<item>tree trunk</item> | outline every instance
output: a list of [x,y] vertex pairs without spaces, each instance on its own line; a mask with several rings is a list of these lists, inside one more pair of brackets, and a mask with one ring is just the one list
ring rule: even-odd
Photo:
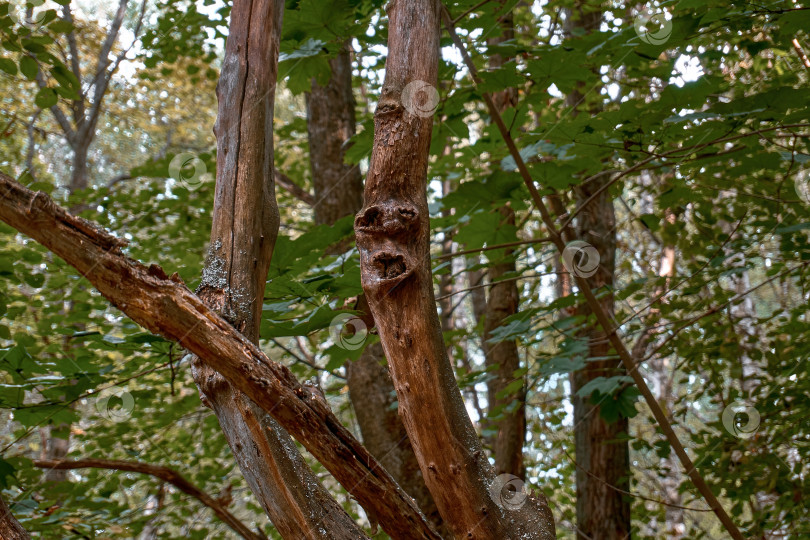
[[[523,459],[523,446],[526,435],[525,403],[526,393],[525,384],[516,392],[506,394],[506,388],[515,381],[515,373],[521,366],[516,340],[487,343],[493,336],[493,331],[503,325],[506,318],[517,313],[519,302],[517,282],[513,280],[498,282],[503,278],[515,272],[516,266],[513,251],[508,249],[503,252],[502,258],[488,268],[490,286],[484,314],[484,348],[488,375],[487,388],[490,430],[495,431],[492,447],[497,474],[509,473],[522,479],[525,475]],[[500,17],[500,36],[486,40],[490,47],[515,38],[512,10]],[[491,96],[500,114],[517,103],[517,88],[508,88]],[[515,215],[510,205],[500,208],[503,224],[515,226]],[[509,60],[496,52],[490,56],[489,64],[492,69],[500,68]],[[503,9],[503,4],[499,3],[496,8]],[[501,251],[494,251],[496,258]]]
[[396,395],[388,368],[384,364],[384,355],[382,347],[378,342],[365,348],[360,358],[347,366],[347,375],[350,397],[362,435],[364,445],[380,462],[406,492],[413,497],[419,507],[428,519],[443,536],[449,534],[429,490],[426,485],[410,440],[397,410]]
[[363,204],[363,183],[358,165],[345,164],[344,158],[347,141],[355,134],[356,125],[352,84],[352,67],[347,42],[341,51],[330,63],[332,73],[329,83],[322,87],[313,79],[311,93],[306,94],[307,122],[310,151],[310,159],[315,197],[314,215],[316,224],[332,224],[339,219],[356,212]]
[[[272,126],[279,40],[284,5],[282,1],[252,2],[246,0],[234,4],[221,76],[217,89],[219,108],[215,132],[217,136],[217,179],[210,247],[198,293],[202,300],[221,315],[254,344],[259,344],[259,330],[266,278],[279,225],[273,178],[273,137]],[[233,387],[218,373],[196,358],[193,363],[193,373],[205,404],[213,409],[245,479],[280,534],[285,538],[356,538],[364,536],[358,527],[323,487],[304,461],[287,432],[249,399]]]
[[[579,333],[580,338],[589,341],[587,366],[572,374],[572,399],[574,410],[578,538],[625,539],[630,533],[630,498],[620,490],[629,491],[630,470],[629,466],[628,419],[620,417],[615,423],[608,423],[601,416],[598,405],[591,403],[590,396],[580,396],[578,391],[595,378],[626,375],[626,370],[617,364],[615,353],[598,322],[594,321]],[[594,274],[590,279],[590,287],[604,292],[599,301],[605,313],[612,319],[614,315],[614,296],[616,236],[615,210],[609,190],[605,190],[579,212],[576,224],[576,237],[594,247],[599,255],[599,263]],[[567,13],[566,30],[570,35],[575,29],[591,32],[597,29],[602,19],[601,10],[589,8],[585,2],[579,2]],[[610,179],[602,177],[577,187],[575,191],[578,209]],[[586,96],[575,89],[567,98],[567,104],[575,109],[572,114],[576,115]],[[583,303],[574,310],[577,315],[593,320],[591,307]]]
[[375,116],[375,138],[365,189],[365,205],[354,221],[361,258],[361,279],[391,370],[399,402],[400,415],[416,451],[422,473],[438,507],[453,534],[459,538],[521,538],[531,534],[544,538],[554,538],[553,518],[544,500],[516,493],[511,497],[496,480],[467,414],[446,353],[435,303],[429,257],[430,229],[426,192],[426,173],[432,125],[432,102],[437,80],[440,3],[435,0],[416,0],[409,2],[396,1],[388,6],[389,30],[385,80]]
[[[331,225],[341,218],[359,212],[363,201],[363,183],[359,167],[346,164],[344,160],[346,143],[356,132],[355,103],[352,91],[352,65],[347,43],[344,48],[330,63],[332,74],[328,84],[322,87],[313,79],[311,93],[306,95],[307,109],[307,123],[314,191],[314,215],[316,223]],[[346,371],[349,394],[366,448],[375,456],[406,492],[414,498],[420,508],[437,529],[441,529],[442,520],[422,478],[413,449],[396,411],[394,387],[387,369],[382,365],[385,360],[380,344],[372,344],[363,351],[361,358],[347,365]]]
[[30,536],[22,526],[14,517],[2,497],[0,495],[0,538],[4,540],[29,540]]

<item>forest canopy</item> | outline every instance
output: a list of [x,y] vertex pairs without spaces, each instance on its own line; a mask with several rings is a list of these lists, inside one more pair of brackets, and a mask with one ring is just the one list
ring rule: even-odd
[[0,7],[0,538],[351,538],[798,539],[810,536],[810,363],[810,7],[799,1],[666,0],[646,3],[501,0],[10,0]]

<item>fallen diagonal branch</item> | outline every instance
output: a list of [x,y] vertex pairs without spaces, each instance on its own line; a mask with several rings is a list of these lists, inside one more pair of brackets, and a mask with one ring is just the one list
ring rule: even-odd
[[208,507],[225,523],[244,538],[252,540],[264,540],[265,536],[254,531],[236,517],[220,502],[190,482],[178,472],[168,467],[136,461],[108,460],[104,459],[64,460],[45,460],[33,460],[34,465],[39,468],[54,470],[69,470],[85,468],[105,469],[132,472],[150,475],[169,483],[182,492],[196,498],[203,504]]
[[69,214],[41,192],[34,193],[4,174],[0,172],[0,220],[34,239],[73,266],[114,305],[136,322],[153,332],[178,342],[220,373],[234,386],[270,414],[318,460],[357,500],[391,537],[407,539],[439,539],[411,499],[375,459],[337,419],[319,395],[302,386],[286,366],[270,361],[262,351],[209,308],[174,275],[170,279],[158,265],[146,266],[127,257],[121,250],[126,243],[87,221]]
[[[632,355],[625,345],[618,332],[619,328],[608,315],[593,292],[587,279],[578,275],[574,275],[577,285],[606,335],[621,359],[622,363],[643,396],[665,436],[678,457],[686,473],[734,540],[743,540],[743,536],[735,524],[731,519],[699,472],[676,435],[670,422],[640,373]],[[562,254],[566,246],[566,239],[556,226],[506,125],[488,93],[483,91],[482,95],[488,109],[500,132],[524,182],[555,246]],[[463,43],[457,35],[452,18],[443,4],[442,15],[444,24],[461,55],[475,84],[479,85],[481,81],[476,68]]]

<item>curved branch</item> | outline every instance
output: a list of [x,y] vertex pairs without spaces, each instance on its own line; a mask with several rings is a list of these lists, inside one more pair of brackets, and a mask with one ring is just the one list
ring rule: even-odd
[[136,461],[110,460],[102,459],[64,460],[44,460],[33,460],[34,465],[39,468],[54,470],[69,470],[85,468],[91,468],[124,471],[150,475],[171,484],[180,491],[198,499],[201,503],[209,508],[225,523],[244,538],[251,540],[265,540],[265,536],[254,531],[228,511],[227,507],[190,482],[178,472],[168,467]]
[[127,257],[120,249],[127,243],[87,221],[69,214],[42,192],[33,193],[7,175],[0,173],[0,220],[34,239],[73,266],[115,306],[150,331],[177,342],[222,374],[228,381],[276,419],[284,428],[307,448],[381,525],[391,537],[406,539],[439,539],[411,499],[380,464],[340,422],[324,402],[311,394],[285,366],[269,360],[263,352],[189,291],[175,274],[170,279],[158,265],[146,266]]

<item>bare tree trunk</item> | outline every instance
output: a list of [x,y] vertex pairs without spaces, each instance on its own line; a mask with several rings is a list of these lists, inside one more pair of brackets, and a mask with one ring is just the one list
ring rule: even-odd
[[[273,178],[273,139],[272,126],[279,40],[284,5],[282,0],[262,2],[245,0],[234,4],[221,76],[217,89],[219,104],[216,132],[218,147],[217,179],[210,247],[198,293],[201,299],[218,312],[248,339],[257,344],[266,278],[279,225]],[[362,538],[362,532],[324,488],[304,461],[287,432],[243,394],[234,388],[218,373],[195,358],[192,371],[205,404],[213,409],[244,477],[280,534],[286,538]]]
[[[344,157],[347,141],[356,133],[355,102],[352,91],[352,67],[347,43],[343,51],[330,61],[332,76],[327,86],[321,86],[313,79],[311,94],[307,94],[307,122],[314,189],[314,211],[316,224],[330,224],[361,209],[363,198],[363,183],[359,167],[345,164]],[[441,517],[423,480],[414,452],[395,407],[395,391],[388,370],[382,365],[385,361],[382,348],[378,343],[367,347],[359,359],[347,365],[346,373],[350,399],[354,408],[365,446],[383,465],[406,492],[414,498],[420,508],[437,529],[441,528]]]
[[[519,302],[517,282],[513,280],[498,282],[504,277],[514,273],[516,269],[513,251],[508,249],[503,252],[502,259],[489,267],[490,286],[484,314],[484,348],[488,373],[487,390],[488,402],[489,430],[495,432],[492,443],[496,474],[508,473],[524,479],[523,449],[526,433],[525,403],[526,393],[525,384],[517,392],[505,394],[506,388],[515,381],[515,372],[521,367],[516,340],[487,343],[493,336],[493,332],[503,324],[506,318],[517,313]],[[515,38],[513,16],[511,10],[500,17],[500,35],[487,41],[490,47]],[[492,98],[500,114],[517,103],[517,88],[508,88],[493,94]],[[500,209],[503,224],[515,226],[515,215],[511,207],[507,205]],[[496,53],[490,56],[489,64],[492,69],[500,68],[511,59]],[[503,9],[503,2],[496,4],[497,9]]]
[[330,82],[325,86],[321,86],[313,79],[311,93],[306,94],[307,114],[307,123],[310,151],[310,159],[315,197],[314,212],[316,224],[331,224],[339,219],[355,212],[363,205],[363,184],[358,165],[345,164],[344,157],[346,148],[345,144],[356,132],[355,103],[352,91],[352,67],[347,42],[341,51],[330,63],[332,72]]
[[364,444],[408,494],[412,496],[421,510],[438,531],[444,535],[448,533],[434,501],[426,485],[410,440],[398,412],[396,402],[397,398],[389,371],[382,363],[384,359],[383,347],[377,342],[366,348],[360,358],[347,367],[347,374],[350,396],[361,432]]
[[26,530],[22,526],[14,517],[2,497],[0,495],[0,537],[4,540],[28,540],[30,537]]
[[[388,6],[389,30],[385,80],[375,116],[375,138],[365,189],[365,205],[354,221],[361,258],[361,279],[391,370],[399,402],[399,412],[416,451],[422,473],[442,516],[457,538],[520,538],[532,534],[542,538],[554,538],[553,518],[545,501],[520,493],[511,498],[503,493],[485,456],[467,413],[447,356],[435,304],[429,254],[430,228],[426,193],[426,173],[432,125],[432,101],[437,82],[440,3],[436,0],[418,0],[393,3]],[[520,504],[509,504],[520,497]],[[495,497],[489,492],[495,486]]]
[[[580,337],[589,341],[587,365],[572,375],[572,398],[574,410],[577,499],[577,533],[579,538],[624,539],[631,533],[630,500],[622,491],[629,491],[630,468],[629,463],[629,447],[626,437],[629,426],[628,419],[620,417],[615,423],[608,423],[601,417],[598,404],[593,404],[589,396],[580,396],[578,391],[591,381],[599,377],[612,377],[626,374],[600,325],[595,321],[579,333]],[[590,287],[604,291],[599,300],[604,312],[612,319],[614,315],[614,298],[612,293],[615,279],[616,224],[613,201],[607,189],[590,202],[586,203],[608,180],[607,176],[581,185],[576,190],[577,207],[579,211],[576,227],[576,237],[594,247],[599,256],[599,263],[594,274],[590,279]],[[603,16],[600,9],[595,10],[585,2],[578,2],[567,12],[566,31],[570,34],[576,29],[591,32],[598,28]],[[574,108],[574,116],[586,97],[578,90],[574,90],[567,98],[567,104]],[[576,308],[576,314],[586,318],[591,317],[591,307],[584,303]]]

